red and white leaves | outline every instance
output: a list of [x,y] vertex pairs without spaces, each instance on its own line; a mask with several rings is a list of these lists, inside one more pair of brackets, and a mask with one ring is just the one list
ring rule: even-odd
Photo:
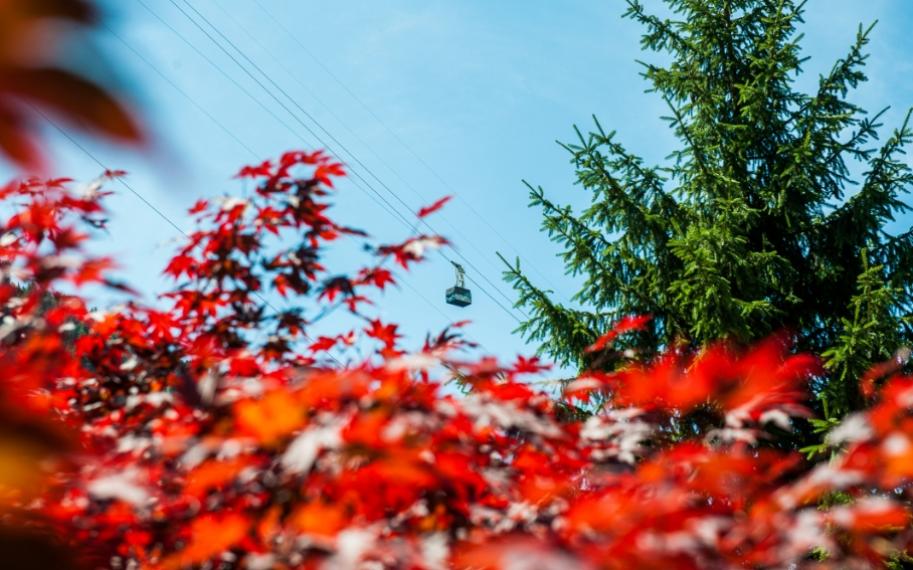
[[392,255],[396,263],[404,269],[409,269],[409,264],[422,260],[429,249],[438,249],[450,243],[445,238],[438,236],[419,235],[399,244],[379,247],[377,252],[385,256]]
[[[820,372],[815,358],[795,354],[777,337],[744,350],[718,344],[696,352],[671,351],[648,363],[622,359],[616,369],[588,372],[568,385],[567,395],[599,394],[598,410],[584,418],[573,403],[558,401],[520,379],[549,369],[538,357],[520,357],[505,366],[493,358],[472,359],[460,351],[472,345],[449,328],[409,353],[397,324],[370,314],[369,302],[395,282],[386,260],[407,268],[445,240],[423,235],[374,250],[380,257],[348,274],[331,273],[322,265],[325,246],[354,234],[329,218],[327,179],[342,171],[322,154],[294,152],[241,172],[258,184],[248,200],[199,201],[192,209],[201,226],[168,264],[165,272],[181,282],[158,310],[129,305],[117,311],[89,313],[82,297],[59,295],[46,307],[55,282],[107,280],[108,261],[80,259],[82,215],[101,213],[100,197],[71,197],[65,180],[5,187],[3,196],[25,202],[0,233],[0,254],[38,287],[31,291],[0,283],[0,302],[10,318],[3,321],[0,393],[17,407],[43,418],[62,417],[80,438],[79,469],[57,472],[44,500],[32,504],[69,539],[122,566],[173,568],[229,563],[295,568],[303,564],[392,568],[461,567],[499,568],[520,563],[587,568],[803,567],[814,547],[824,547],[835,567],[869,564],[905,547],[913,469],[913,379],[887,379],[876,404],[834,432],[831,444],[843,451],[818,468],[795,453],[764,444],[765,428],[791,429],[790,420],[806,413],[807,379]],[[604,354],[621,336],[646,328],[646,317],[628,317],[595,341],[588,352]],[[270,284],[289,298],[288,309],[267,311],[263,298]],[[838,491],[851,502],[821,510],[818,501]],[[312,178],[290,178],[297,165]],[[420,212],[426,216],[444,205],[441,200]],[[337,322],[335,308],[354,312]],[[315,320],[321,329],[305,334]]]

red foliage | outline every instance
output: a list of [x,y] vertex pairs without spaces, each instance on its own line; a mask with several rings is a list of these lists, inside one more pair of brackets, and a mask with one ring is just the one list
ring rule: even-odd
[[[489,358],[467,363],[459,354],[468,343],[448,329],[415,350],[402,347],[396,325],[362,314],[357,300],[372,297],[394,279],[386,261],[406,266],[421,259],[425,247],[447,243],[437,236],[414,236],[397,245],[375,247],[376,260],[347,274],[330,273],[320,262],[322,249],[341,236],[363,235],[328,218],[329,183],[342,169],[320,153],[299,153],[240,171],[259,185],[250,200],[199,201],[191,210],[201,223],[164,270],[178,282],[157,309],[132,302],[115,312],[89,312],[81,295],[60,293],[91,283],[112,285],[109,260],[87,257],[81,247],[102,211],[100,191],[77,196],[65,181],[14,183],[2,190],[3,199],[22,203],[0,233],[2,397],[9,407],[61,429],[68,425],[76,441],[47,451],[61,463],[38,490],[25,495],[18,480],[0,479],[3,511],[42,517],[89,560],[122,567],[179,568],[219,561],[220,567],[273,568],[691,568],[876,567],[884,557],[909,547],[908,487],[913,477],[913,378],[889,378],[876,405],[831,432],[835,460],[817,465],[772,444],[769,430],[792,431],[794,419],[807,414],[805,383],[818,370],[815,358],[793,354],[779,337],[745,351],[719,344],[694,355],[673,351],[650,363],[630,363],[613,373],[587,373],[567,386],[571,401],[599,392],[605,404],[583,420],[567,419],[569,405],[525,384],[522,376],[548,369],[538,359],[521,357],[506,367]],[[306,329],[338,307],[365,324],[311,338]],[[599,340],[594,350],[607,348],[618,334],[647,326],[644,318],[630,318]],[[295,298],[296,309],[277,310],[268,301],[272,289]],[[468,391],[460,396],[443,385],[458,377]],[[839,490],[844,504],[822,509]],[[828,553],[823,563],[810,556],[815,547]],[[349,348],[368,345],[377,349],[366,356]]]
[[598,338],[593,344],[586,348],[586,352],[595,352],[600,351],[611,345],[618,336],[625,333],[638,330],[644,330],[652,317],[644,315],[638,315],[636,316],[629,316],[622,319],[610,330]]
[[448,195],[442,198],[427,206],[420,208],[417,214],[418,218],[424,218],[439,210],[451,200],[453,197]]
[[66,58],[61,52],[67,45],[86,40],[80,33],[91,29],[97,16],[90,0],[4,0],[0,5],[0,116],[0,151],[18,166],[31,171],[41,171],[45,166],[45,157],[38,143],[42,115],[53,115],[120,143],[142,143],[145,136],[135,119],[120,99],[108,90],[76,72],[61,65]]

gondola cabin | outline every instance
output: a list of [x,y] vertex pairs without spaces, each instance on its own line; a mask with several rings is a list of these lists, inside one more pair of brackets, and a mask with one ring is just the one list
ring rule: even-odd
[[456,273],[456,283],[454,287],[447,289],[445,298],[448,304],[460,307],[465,307],[471,304],[472,300],[471,291],[465,287],[464,279],[465,275],[464,269],[461,265],[451,261],[454,266]]
[[472,301],[470,290],[463,287],[451,287],[446,292],[446,303],[453,305],[463,307],[470,305]]

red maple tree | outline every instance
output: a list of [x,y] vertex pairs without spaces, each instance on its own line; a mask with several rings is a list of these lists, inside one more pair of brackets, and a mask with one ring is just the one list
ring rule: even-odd
[[[785,339],[775,337],[747,351],[717,344],[696,354],[671,351],[653,362],[628,362],[612,373],[589,372],[571,383],[561,398],[539,391],[523,377],[544,369],[538,359],[520,357],[512,364],[467,359],[459,322],[417,347],[402,347],[396,326],[365,312],[396,277],[391,262],[407,268],[447,241],[438,236],[409,236],[402,243],[376,246],[364,267],[342,274],[322,265],[323,251],[337,240],[365,235],[332,219],[328,197],[343,168],[321,152],[292,152],[239,172],[257,184],[251,198],[198,202],[191,210],[199,224],[164,269],[176,282],[157,307],[134,300],[113,311],[90,311],[81,291],[86,283],[126,289],[110,277],[113,260],[92,257],[83,246],[103,213],[103,178],[78,192],[69,180],[13,182],[0,195],[17,209],[0,227],[0,326],[3,427],[30,425],[29,437],[4,428],[0,508],[4,523],[56,536],[87,567],[142,568],[694,568],[877,567],[910,547],[908,487],[913,475],[913,378],[891,377],[870,410],[850,417],[827,436],[834,458],[816,463],[772,444],[770,430],[792,430],[794,419],[808,415],[806,383],[818,371],[815,357],[792,354]],[[339,308],[364,324],[311,338],[310,325]],[[632,316],[601,338],[593,350],[605,350],[619,335],[650,324]],[[565,411],[599,394],[587,417],[571,419]],[[292,299],[294,308],[274,308],[274,294]],[[458,377],[465,394],[443,388]]]

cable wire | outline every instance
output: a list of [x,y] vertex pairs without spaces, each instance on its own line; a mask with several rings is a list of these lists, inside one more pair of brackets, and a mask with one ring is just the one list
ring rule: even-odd
[[[305,123],[280,99],[235,57],[195,20],[173,0],[169,0],[182,14],[225,54],[252,80],[262,89],[300,125],[309,133],[318,140],[322,146],[326,146],[320,137]],[[364,191],[365,190],[356,183],[356,179],[362,181],[373,193],[379,199],[386,205],[388,212],[409,227],[409,223],[395,207],[375,189],[357,172],[349,170],[355,178],[351,179],[355,185]],[[296,137],[301,138],[310,146],[317,146],[307,140],[299,134],[295,134]],[[331,153],[338,158],[336,153]]]
[[[367,172],[381,184],[393,197],[408,209],[408,205],[392,190],[326,129],[292,97],[224,34],[186,0],[183,3],[231,46],[276,89],[331,139],[342,148]],[[168,0],[188,19],[255,82],[262,88],[295,120],[313,136],[332,154],[339,160],[343,160],[331,145],[324,140],[309,126],[303,121],[278,97],[268,88],[204,28],[173,0]],[[513,312],[496,299],[480,284],[470,277],[471,281],[488,297],[506,313],[519,323],[523,322]],[[460,258],[477,271],[482,279],[486,281],[491,287],[512,302],[503,293],[458,250],[454,250]],[[395,210],[394,206],[385,198],[357,171],[350,167],[350,171],[388,205]],[[409,221],[397,210],[396,216],[411,230]],[[441,255],[450,262],[449,257],[442,251],[438,250]],[[421,222],[433,230],[428,222],[421,218]],[[521,310],[524,316],[529,317]]]
[[[225,16],[233,22],[236,27],[244,33],[251,42],[272,59],[287,76],[306,92],[347,132],[390,171],[398,181],[425,204],[431,199],[419,191],[388,161],[384,160],[361,136],[346,124],[345,120],[337,115],[330,106],[323,102],[317,93],[316,93],[290,69],[282,63],[281,59],[267,47],[253,34],[226,8],[219,3],[214,3],[215,7]],[[490,267],[496,270],[500,270],[504,267],[487,258],[488,253],[484,252],[467,236],[446,217],[447,212],[443,212],[435,217],[444,221],[461,239],[461,243],[466,243],[483,259],[489,262]]]
[[[37,108],[33,107],[34,111],[38,114],[61,134],[93,161],[106,171],[110,170],[107,166],[65,129]],[[121,177],[116,178],[123,186],[173,228],[186,238],[190,236],[168,216],[158,208],[150,202],[140,193]],[[251,293],[264,304],[272,310],[276,312],[280,312],[271,302],[256,291]],[[342,366],[342,364],[332,353],[326,353],[337,365]],[[302,331],[302,334],[306,340],[313,343],[313,340],[306,332]]]
[[217,118],[166,75],[153,63],[144,55],[108,26],[103,24],[107,32],[115,38],[138,58],[142,61],[173,88],[179,93],[199,111],[224,132],[240,146],[250,154],[252,158],[256,159],[261,155],[256,152]]
[[[226,72],[222,67],[190,41],[179,31],[155,11],[143,0],[137,0],[146,10],[208,63],[269,115],[280,125],[288,131],[294,138],[303,140],[306,145],[310,147],[316,146],[290,127],[287,122],[279,117],[275,112],[256,97],[236,79]],[[356,184],[353,179],[353,184],[368,195],[370,199],[382,209],[394,216],[393,212],[389,211],[390,206],[386,205],[374,195],[367,192]]]
[[[228,79],[280,123],[287,128],[287,124],[248,91],[209,57],[190,42],[171,25],[141,0],[138,1],[155,17],[173,33],[181,39],[208,63]],[[141,56],[139,51],[132,47],[122,38],[109,29],[109,31],[137,55],[158,74],[193,103],[201,111],[208,117],[215,122],[233,138],[249,150],[252,150],[242,143],[239,138],[230,131],[213,116],[186,94],[175,82],[171,80],[150,61],[146,58]],[[398,282],[403,284],[435,311],[444,318],[446,323],[451,323],[458,320],[442,311],[438,304],[434,303],[418,289],[408,281],[402,280]],[[299,134],[289,128],[289,132],[298,139]],[[374,197],[368,194],[375,202],[382,206]],[[479,343],[480,348],[487,349]]]
[[[254,61],[203,14],[192,5],[189,0],[184,0],[184,4],[189,8],[237,52],[275,88],[281,92],[289,101],[335,143],[402,205],[408,211],[413,210],[404,200],[369,168],[310,113],[305,109],[277,83]],[[514,302],[463,254],[458,249],[453,248],[454,252],[497,292],[509,303]],[[340,160],[343,160],[335,150],[310,128],[304,127],[325,147]],[[480,284],[476,283],[481,290],[516,320],[520,322],[512,313],[488,294]],[[424,224],[432,233],[439,234],[427,220],[416,217],[419,223]],[[447,261],[451,261],[444,252],[439,252]],[[521,313],[528,319],[528,315],[520,308]],[[362,178],[364,183],[370,185],[367,181]]]
[[[278,18],[259,0],[253,0],[262,12],[271,20],[320,67],[361,107],[405,149],[414,158],[428,171],[451,193],[458,197],[461,202],[506,245],[512,249],[515,256],[521,259],[553,287],[557,287],[548,276],[535,265],[523,257],[508,239],[485,217],[472,206],[471,202],[461,197],[448,181],[441,175],[425,160],[384,121],[355,93],[319,58]],[[226,10],[217,3],[217,7],[224,11]]]

